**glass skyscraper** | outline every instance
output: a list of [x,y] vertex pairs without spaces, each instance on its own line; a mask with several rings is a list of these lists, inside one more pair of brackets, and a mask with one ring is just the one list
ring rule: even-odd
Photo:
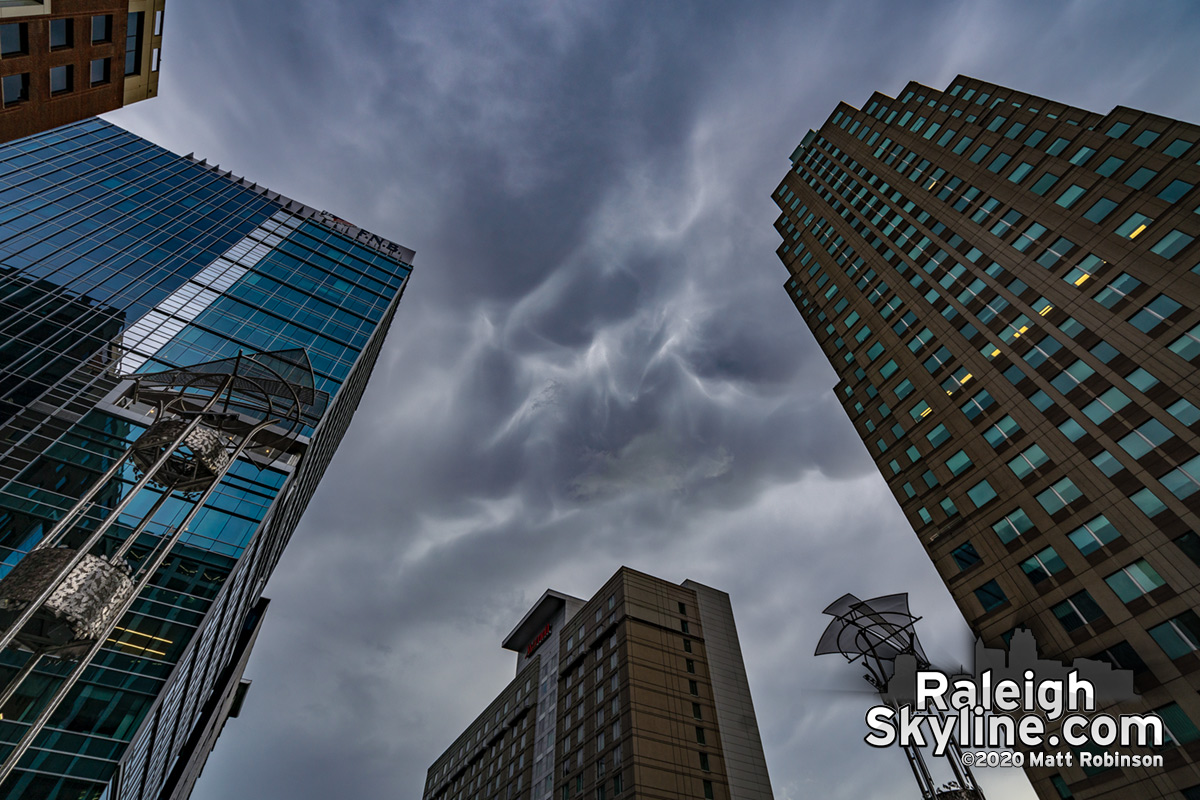
[[1200,127],[1121,106],[1104,115],[961,76],[943,91],[911,82],[896,98],[875,92],[860,109],[844,103],[793,152],[788,173],[775,192],[780,257],[790,273],[785,288],[837,373],[836,395],[972,629],[990,646],[1002,646],[1018,627],[1031,629],[1045,657],[1097,657],[1134,672],[1139,697],[1115,707],[1115,713],[1157,712],[1169,733],[1163,768],[1063,766],[1027,770],[1042,798],[1200,798],[1200,381],[1200,248]]
[[[124,377],[267,351],[306,351],[316,388],[331,398],[318,419],[310,419],[284,452],[236,461],[165,561],[0,789],[0,798],[184,798],[232,698],[264,606],[260,592],[351,420],[409,276],[413,251],[194,159],[173,154],[109,123],[90,119],[0,146],[0,578],[9,572],[154,419],[131,398]],[[71,664],[46,658],[0,711],[0,758],[24,735]],[[161,503],[126,555],[135,565],[181,521],[186,501],[174,494]],[[102,553],[113,553],[164,492],[152,484],[138,492],[102,541]],[[102,489],[77,529],[85,533],[124,498],[139,476],[130,464]],[[24,651],[0,651],[0,681],[8,682],[27,661]]]

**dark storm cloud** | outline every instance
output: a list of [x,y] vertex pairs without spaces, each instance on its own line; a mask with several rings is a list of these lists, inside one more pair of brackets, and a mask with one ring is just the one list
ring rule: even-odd
[[[730,591],[777,798],[908,797],[910,778],[899,752],[865,752],[861,719],[870,699],[852,668],[810,655],[825,622],[819,610],[843,593],[911,592],[927,649],[939,661],[966,657],[962,620],[830,390],[836,378],[783,291],[771,197],[797,141],[841,100],[860,105],[875,89],[895,94],[911,78],[941,89],[959,72],[1102,111],[1118,103],[1194,120],[1200,118],[1200,85],[1191,80],[1198,23],[1191,3],[1157,3],[1153,15],[1123,3],[460,3],[246,3],[173,0],[167,15],[160,98],[117,113],[113,121],[417,249],[417,268],[354,424],[267,590],[274,601],[249,670],[254,683],[242,716],[227,726],[195,798],[417,797],[426,768],[510,678],[513,660],[498,643],[547,586],[587,597],[622,563],[678,582],[688,577]],[[995,796],[1019,797],[1020,777],[1009,774]]]

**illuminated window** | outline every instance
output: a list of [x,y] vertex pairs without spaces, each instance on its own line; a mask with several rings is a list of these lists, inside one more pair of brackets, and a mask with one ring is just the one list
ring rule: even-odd
[[1153,219],[1143,214],[1135,212],[1123,223],[1116,229],[1116,234],[1131,239],[1140,235],[1153,221]]

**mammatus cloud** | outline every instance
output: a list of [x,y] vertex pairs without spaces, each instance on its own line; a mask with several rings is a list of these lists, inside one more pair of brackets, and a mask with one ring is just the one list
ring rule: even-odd
[[[810,656],[825,622],[819,610],[847,590],[866,597],[908,590],[930,655],[940,662],[968,658],[969,642],[959,615],[830,390],[836,378],[784,293],[771,197],[796,143],[843,99],[854,104],[915,79],[940,89],[959,71],[1100,111],[1118,103],[1200,120],[1200,85],[1190,80],[1200,23],[1190,2],[1159,2],[1152,16],[1123,3],[589,3],[238,3],[174,3],[166,23],[160,98],[114,114],[112,120],[177,151],[196,155],[417,249],[417,268],[356,420],[267,590],[274,601],[248,671],[254,683],[241,718],[228,724],[195,794],[196,800],[417,796],[427,767],[512,676],[512,658],[498,643],[547,586],[586,597],[622,564],[678,581],[690,578],[730,591],[777,798],[909,798],[909,769],[898,751],[871,752],[861,741],[869,694],[851,667]],[[1016,772],[983,776],[991,796],[1024,797]]]

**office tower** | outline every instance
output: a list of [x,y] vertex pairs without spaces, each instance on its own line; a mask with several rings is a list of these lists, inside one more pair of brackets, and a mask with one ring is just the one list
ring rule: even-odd
[[[0,686],[20,686],[0,707],[0,759],[8,760],[32,730],[32,746],[0,786],[0,798],[185,798],[227,716],[235,714],[245,690],[241,674],[266,608],[261,591],[352,418],[406,284],[412,251],[190,157],[178,156],[103,121],[90,119],[0,146],[0,600],[0,625],[21,647],[0,650]],[[64,632],[63,620],[43,613],[21,628],[17,615],[33,609],[23,597],[35,563],[66,558],[100,535],[81,564],[122,584],[128,608],[108,631]],[[71,676],[78,681],[44,726],[36,723]],[[138,595],[129,572],[155,576]],[[73,523],[74,506],[92,496]],[[13,677],[33,665],[24,683]],[[91,661],[78,654],[99,647]]]
[[876,93],[859,109],[841,103],[824,124],[804,137],[774,198],[783,212],[775,224],[784,240],[777,252],[791,274],[785,287],[837,373],[836,394],[970,626],[990,646],[1001,646],[1020,625],[1032,630],[1045,657],[1099,657],[1135,672],[1140,698],[1116,707],[1119,713],[1158,711],[1172,738],[1162,769],[1030,769],[1034,789],[1044,798],[1195,797],[1200,783],[1200,623],[1195,610],[1200,603],[1200,392],[1195,365],[1200,353],[1199,196],[1200,127],[1122,107],[1103,115],[960,76],[943,92],[911,82],[896,99]]
[[157,95],[162,28],[165,0],[24,0],[0,5],[0,142],[9,141],[122,107]]
[[728,595],[692,581],[675,584],[623,567],[588,601],[548,590],[505,639],[502,646],[517,653],[516,677],[428,769],[423,800],[467,800],[474,797],[513,800],[656,798],[706,798],[710,800],[769,800],[773,798]]

